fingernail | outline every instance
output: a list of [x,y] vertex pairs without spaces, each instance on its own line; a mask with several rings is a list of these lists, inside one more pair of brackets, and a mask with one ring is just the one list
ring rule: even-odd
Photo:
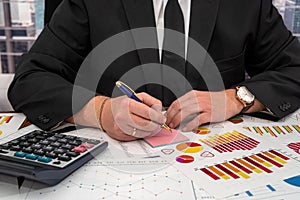
[[170,123],[169,126],[170,128],[174,128],[174,124],[172,123]]
[[182,130],[183,132],[187,132],[188,130],[185,126]]

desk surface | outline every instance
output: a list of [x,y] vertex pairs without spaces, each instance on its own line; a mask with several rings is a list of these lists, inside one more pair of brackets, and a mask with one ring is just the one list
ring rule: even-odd
[[[300,131],[296,130],[300,123],[300,112],[298,111],[278,122],[272,122],[247,116],[236,118],[230,121],[208,125],[196,133],[186,133],[190,141],[200,145],[184,151],[177,144],[155,149],[152,148],[142,140],[131,142],[120,142],[110,139],[106,134],[94,129],[83,129],[73,132],[72,134],[108,140],[110,145],[107,150],[88,163],[56,186],[50,187],[29,181],[25,181],[22,188],[18,190],[16,178],[0,175],[0,189],[1,199],[77,199],[81,198],[100,199],[214,199],[214,196],[224,199],[299,199],[300,193],[300,188],[286,183],[283,179],[300,174],[299,149],[297,144],[300,140]],[[228,180],[224,179],[224,170],[223,175],[213,173],[221,179],[216,181],[201,170],[205,168],[210,169],[226,166],[226,161],[237,161],[252,156],[251,159],[258,158],[260,153],[275,150],[291,158],[279,167],[268,167],[273,173],[253,173],[247,173],[240,170],[235,173],[241,177],[237,180],[227,174]],[[246,145],[245,140],[239,140],[240,144],[231,142],[238,142],[233,140],[222,143],[222,139],[232,135],[233,130],[241,132],[253,140],[246,143],[254,145],[247,150],[238,150],[238,145]],[[220,153],[206,142],[216,142],[225,146],[225,152]],[[32,125],[22,129],[10,137],[15,137],[38,128]],[[175,160],[182,155],[191,156],[194,160],[190,163],[180,163]],[[260,163],[267,168],[268,163]],[[234,173],[234,167],[230,170]],[[255,146],[253,141],[258,142]]]

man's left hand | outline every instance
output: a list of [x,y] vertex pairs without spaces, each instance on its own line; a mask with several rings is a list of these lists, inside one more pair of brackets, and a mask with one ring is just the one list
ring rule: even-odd
[[217,92],[200,91],[194,90],[191,91],[174,101],[168,109],[166,113],[167,121],[166,123],[172,128],[176,128],[183,120],[191,116],[195,116],[183,127],[182,131],[191,131],[196,128],[200,125],[210,122],[218,122],[226,120],[232,117],[241,112],[243,108],[242,104],[236,97],[236,89],[228,89],[228,90]]

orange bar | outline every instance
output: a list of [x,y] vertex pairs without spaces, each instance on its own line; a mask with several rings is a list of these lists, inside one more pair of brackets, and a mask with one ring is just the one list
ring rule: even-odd
[[263,135],[263,133],[261,129],[259,127],[255,126],[256,127],[253,127],[255,131],[261,135]]
[[214,167],[215,166],[211,166],[207,168],[209,169],[221,177],[226,180],[230,179],[231,178],[219,170]]
[[249,157],[256,161],[262,164],[267,167],[271,167],[273,166],[269,163],[265,161],[254,155],[253,155]]
[[288,133],[292,133],[294,131],[288,126],[283,126],[284,129],[288,131]]
[[257,173],[262,173],[262,171],[250,164],[242,159],[240,159],[236,160],[236,161],[243,165],[247,167],[253,171]]
[[239,170],[230,164],[228,163],[223,163],[224,167],[225,166],[234,172],[238,174],[242,177],[246,179],[250,178],[250,176],[249,176],[243,172]]

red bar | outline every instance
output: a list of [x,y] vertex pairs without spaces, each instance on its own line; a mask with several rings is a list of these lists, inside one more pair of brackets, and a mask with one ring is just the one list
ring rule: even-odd
[[256,154],[256,155],[265,160],[276,166],[280,168],[281,167],[283,167],[283,165],[282,165],[279,163],[278,163],[275,161],[264,155],[260,153],[258,154]]
[[209,170],[205,168],[201,168],[200,170],[215,180],[219,180],[220,178],[213,173],[209,171]]
[[265,167],[254,161],[248,157],[243,158],[250,163],[254,165],[267,173],[272,173],[272,171]]
[[246,150],[246,149],[243,144],[240,143],[236,137],[233,137],[235,136],[231,134],[228,138],[233,141],[234,141],[235,145],[239,147],[240,149],[245,150]]
[[6,121],[6,123],[9,123],[13,117],[14,116],[9,116],[9,117]]
[[220,153],[223,153],[223,151],[217,147],[212,147],[212,148]]
[[249,174],[253,173],[251,172],[253,171],[251,171],[238,163],[234,161],[229,161],[229,162],[240,169]]
[[289,158],[281,154],[274,150],[270,150],[269,152],[270,152],[281,158],[285,160],[289,160]]
[[226,173],[233,178],[236,179],[241,178],[234,173],[229,170],[221,165],[222,164],[219,164],[215,166],[217,167]]

